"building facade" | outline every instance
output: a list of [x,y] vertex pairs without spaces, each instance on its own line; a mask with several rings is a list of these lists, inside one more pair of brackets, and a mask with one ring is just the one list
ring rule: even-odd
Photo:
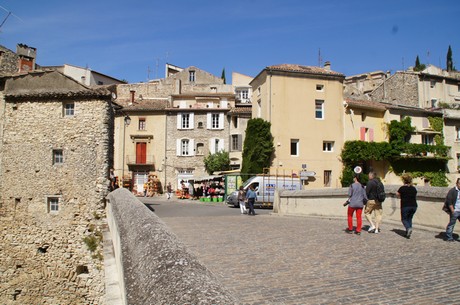
[[3,78],[2,102],[4,109],[2,113],[3,126],[1,143],[0,166],[0,218],[2,229],[0,261],[2,266],[2,286],[8,288],[0,290],[0,298],[3,304],[36,304],[41,303],[64,304],[103,304],[104,279],[101,236],[105,197],[108,193],[109,179],[109,170],[112,161],[113,133],[113,115],[110,92],[104,89],[93,90],[81,85],[58,72],[46,72],[40,71]]
[[[125,181],[127,186],[131,186],[133,192],[140,195],[145,184],[151,176],[161,181],[162,189],[170,182],[175,189],[180,188],[180,182],[194,181],[205,176],[209,176],[204,167],[204,158],[209,155],[221,151],[229,152],[232,168],[239,169],[242,161],[241,154],[245,128],[250,116],[251,104],[244,100],[236,99],[235,86],[224,84],[222,79],[193,66],[184,69],[168,64],[166,68],[166,78],[144,83],[117,85],[117,103],[123,107],[119,113],[115,122],[115,173]],[[129,163],[130,157],[146,154],[145,163]],[[248,88],[248,81],[240,80],[240,87]],[[125,124],[127,116],[131,124]],[[145,148],[145,154],[139,151]]]
[[272,163],[272,167],[299,172],[303,170],[309,172],[308,179],[303,181],[307,188],[340,187],[340,175],[342,168],[339,158],[341,149],[344,143],[343,86],[344,75],[330,70],[330,65],[327,61],[325,68],[287,64],[267,67],[260,72],[251,83],[253,91],[252,100],[252,117],[261,118],[271,123],[271,131],[274,138],[275,151]]

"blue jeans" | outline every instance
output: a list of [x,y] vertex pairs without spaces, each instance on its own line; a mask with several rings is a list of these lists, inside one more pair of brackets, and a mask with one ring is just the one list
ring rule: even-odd
[[417,209],[417,207],[410,206],[408,207],[402,207],[401,210],[401,220],[403,224],[406,229],[412,228],[412,220],[415,213]]
[[248,198],[248,200],[249,210],[248,215],[255,215],[254,206],[255,198]]
[[453,240],[453,236],[452,236],[456,221],[460,218],[460,211],[457,211],[450,215],[450,220],[447,226],[446,231],[446,238],[449,240]]

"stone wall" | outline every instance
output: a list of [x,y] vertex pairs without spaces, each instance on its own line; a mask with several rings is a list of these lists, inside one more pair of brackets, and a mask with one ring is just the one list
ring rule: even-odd
[[118,273],[122,276],[123,298],[126,304],[195,304],[236,304],[237,302],[233,295],[220,284],[215,276],[192,255],[175,235],[171,233],[165,224],[143,204],[125,189],[118,189],[108,195],[108,205],[107,214],[112,240],[116,241],[114,245],[116,265],[122,268]]
[[[342,205],[347,199],[348,188],[341,188],[339,189],[305,190],[299,191],[280,191],[275,197],[274,208],[274,212],[280,215],[333,217],[346,218],[347,212],[347,208]],[[448,220],[448,216],[442,209],[443,204],[448,191],[451,188],[445,187],[421,187],[417,186],[417,198],[418,208],[413,220],[414,227],[422,228],[441,231],[445,230]],[[383,228],[388,227],[388,223],[402,227],[400,215],[400,201],[395,195],[400,186],[398,185],[385,185],[385,189],[387,197],[383,204]],[[363,225],[367,223],[363,214]],[[344,221],[344,229],[346,224]]]
[[1,52],[0,61],[0,75],[9,74],[18,72],[19,57],[17,54],[10,50],[2,46],[0,46],[0,54]]
[[[75,94],[72,99],[60,97],[43,99],[38,98],[6,99],[1,161],[0,222],[2,226],[2,234],[0,238],[0,304],[103,304],[104,290],[104,276],[101,243],[102,221],[105,217],[104,204],[108,189],[108,174],[111,158],[109,154],[113,141],[112,109],[109,101],[96,99],[79,99]],[[75,101],[75,116],[63,117],[63,102]],[[57,212],[50,212],[47,203],[47,195],[59,199],[59,208]],[[53,149],[62,149],[65,161],[61,164],[53,164]],[[94,243],[95,251],[90,251],[88,245]]]
[[375,90],[370,94],[373,100],[395,104],[411,106],[415,107],[419,107],[418,82],[418,74],[402,72],[398,72],[389,78]]

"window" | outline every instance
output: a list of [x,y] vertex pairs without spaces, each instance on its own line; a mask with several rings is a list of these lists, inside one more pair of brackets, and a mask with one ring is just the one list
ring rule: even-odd
[[324,85],[320,84],[317,84],[316,87],[316,91],[318,91],[322,92],[324,89]]
[[231,151],[241,151],[242,149],[242,135],[238,134],[234,134],[236,135],[231,135]]
[[202,129],[203,127],[203,122],[198,122],[198,128]]
[[325,170],[324,173],[324,186],[326,187],[330,187],[331,185],[331,179],[332,171],[330,170]]
[[459,93],[460,91],[460,84],[456,86],[459,87],[457,89]]
[[460,154],[457,154],[457,169],[460,173]]
[[224,113],[208,113],[207,116],[207,129],[223,129],[224,127]]
[[189,71],[189,82],[195,82],[195,71]]
[[430,134],[423,134],[422,137],[422,143],[428,145],[434,145],[434,135]]
[[72,103],[65,103],[64,106],[64,116],[68,117],[69,116],[74,116],[75,112],[75,103],[71,102]]
[[333,150],[334,142],[326,141],[324,141],[323,144],[323,152],[332,152]]
[[224,140],[222,139],[216,138],[213,138],[209,139],[209,152],[212,154],[214,154],[220,151],[224,151]]
[[212,129],[216,129],[219,128],[219,114],[212,114],[211,119]]
[[460,126],[456,126],[456,140],[459,141],[460,141]]
[[247,89],[238,89],[237,91],[236,89],[236,94],[239,99],[244,102],[248,99],[249,95],[249,90]]
[[324,119],[324,101],[322,100],[315,100],[315,118],[318,119]]
[[431,107],[433,108],[437,108],[437,99],[431,99]]
[[55,213],[59,211],[59,197],[48,197],[47,200],[47,209],[48,213]]
[[181,155],[184,156],[188,156],[189,154],[189,140],[185,139],[186,140],[181,140]]
[[366,114],[367,113],[363,112],[361,114],[361,121],[364,122],[366,118]]
[[60,149],[55,149],[57,150],[53,150],[53,165],[59,164],[63,164],[63,151]]
[[374,141],[374,132],[372,128],[361,127],[360,130],[360,139],[361,141],[372,142]]
[[194,113],[179,113],[177,116],[177,129],[193,129],[194,123]]
[[430,81],[430,86],[431,88],[435,88],[436,84],[436,81]]
[[146,130],[146,119],[144,118],[139,118],[139,122],[138,127],[139,130]]
[[299,154],[299,140],[297,139],[291,139],[290,148],[290,155],[293,156],[298,156]]
[[176,155],[179,156],[193,156],[194,154],[195,149],[194,145],[194,140],[192,139],[177,139],[176,142]]
[[188,129],[190,125],[190,114],[182,114],[181,123],[181,129]]

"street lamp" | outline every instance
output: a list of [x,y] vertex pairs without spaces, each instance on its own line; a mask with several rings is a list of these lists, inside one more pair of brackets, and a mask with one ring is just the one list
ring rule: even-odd
[[122,178],[121,176],[122,183],[122,187],[124,187],[124,178],[125,160],[125,141],[126,127],[130,125],[131,121],[131,118],[127,115],[126,114],[124,118],[123,133],[123,142],[122,165]]

